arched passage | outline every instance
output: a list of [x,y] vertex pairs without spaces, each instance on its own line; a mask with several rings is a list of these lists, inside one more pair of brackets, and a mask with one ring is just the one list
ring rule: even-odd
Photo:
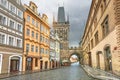
[[69,56],[69,60],[71,63],[74,62],[79,62],[80,60],[80,54],[75,52],[73,53]]

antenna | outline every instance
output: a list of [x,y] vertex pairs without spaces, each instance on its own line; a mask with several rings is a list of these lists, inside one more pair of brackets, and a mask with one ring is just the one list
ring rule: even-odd
[[64,1],[59,1],[58,3],[58,7],[64,6]]

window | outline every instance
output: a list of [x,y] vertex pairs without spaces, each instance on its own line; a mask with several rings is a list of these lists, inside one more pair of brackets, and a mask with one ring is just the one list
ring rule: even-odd
[[42,42],[44,42],[45,38],[43,36],[42,38]]
[[49,54],[49,52],[46,48],[46,54]]
[[42,53],[44,53],[44,48],[41,48],[40,51]]
[[5,44],[5,35],[1,34],[0,35],[0,42],[1,44]]
[[19,10],[18,11],[18,16],[21,18],[23,18],[23,12]]
[[97,31],[94,36],[95,38],[95,43],[96,45],[99,41],[98,35],[98,31]]
[[21,32],[24,31],[22,29],[22,25],[20,24],[17,25],[17,30]]
[[7,9],[7,0],[0,0],[2,6],[6,7]]
[[97,25],[97,18],[95,18],[94,23],[94,27],[98,26]]
[[40,28],[40,31],[44,31],[44,27],[42,25]]
[[4,25],[7,25],[7,18],[5,16],[1,15],[0,16],[0,23]]
[[34,52],[34,45],[31,45],[31,51]]
[[35,8],[36,7],[32,6],[32,9],[35,13]]
[[32,19],[32,24],[35,25],[35,21],[36,20]]
[[30,36],[30,29],[27,29],[26,34],[28,36]]
[[38,22],[36,22],[36,26],[38,29]]
[[38,33],[36,33],[36,40],[38,40]]
[[91,50],[93,47],[93,38],[91,41]]
[[14,38],[13,37],[9,37],[9,45],[11,46],[15,45],[12,43],[14,42]]
[[30,17],[31,16],[27,15],[27,21],[30,22]]
[[60,43],[60,49],[63,49],[63,45],[64,44]]
[[35,58],[35,67],[39,66],[38,65],[38,60],[39,59]]
[[11,20],[10,20],[10,28],[13,28],[14,30],[15,22]]
[[103,5],[101,3],[101,14],[103,14]]
[[22,42],[20,39],[19,39],[17,39],[17,47],[20,47],[18,48],[23,47],[21,46]]
[[102,28],[103,38],[109,33],[109,26],[108,19],[108,15],[104,20],[102,24]]
[[16,9],[15,6],[14,7],[11,3],[10,8],[11,12],[16,13]]
[[16,0],[16,1],[20,6],[20,0]]
[[34,39],[34,31],[32,31],[32,36]]
[[106,5],[106,0],[103,0],[104,2],[105,7],[107,4]]
[[36,46],[36,53],[38,53],[38,46]]
[[26,44],[26,52],[29,52],[30,45],[28,44]]

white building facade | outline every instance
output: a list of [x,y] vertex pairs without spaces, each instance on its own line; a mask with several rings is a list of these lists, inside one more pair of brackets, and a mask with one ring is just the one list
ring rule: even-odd
[[20,0],[0,0],[0,73],[5,73],[20,71],[22,70],[22,61],[23,45],[23,28],[24,24],[23,15],[24,8],[23,8]]
[[51,69],[59,67],[60,57],[60,42],[57,34],[56,34],[52,31],[51,30],[50,39],[50,65],[51,63],[50,67]]

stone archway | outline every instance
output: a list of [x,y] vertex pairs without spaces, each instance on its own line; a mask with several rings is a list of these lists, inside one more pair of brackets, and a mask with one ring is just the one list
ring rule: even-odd
[[71,63],[70,59],[73,55],[77,56],[77,58],[78,60],[76,61],[80,61],[80,54],[75,52],[71,54],[68,59],[69,59],[69,60]]
[[75,48],[71,47],[67,52],[61,55],[61,64],[66,63],[70,64],[68,63],[70,63],[70,59],[71,55],[76,55],[78,57],[79,63],[81,60],[81,58],[83,54],[82,55],[83,51],[82,48],[78,47],[73,47]]

